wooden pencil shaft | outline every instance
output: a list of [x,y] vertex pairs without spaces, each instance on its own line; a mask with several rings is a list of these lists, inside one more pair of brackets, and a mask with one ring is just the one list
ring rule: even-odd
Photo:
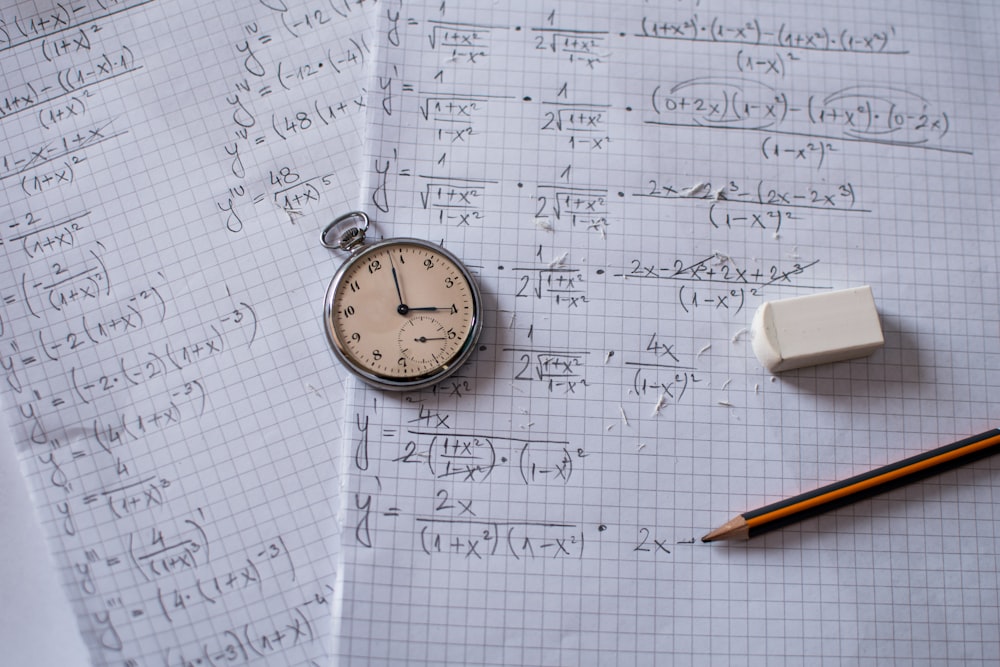
[[932,450],[902,460],[817,489],[743,514],[750,527],[750,536],[778,528],[857,501],[885,492],[989,455],[1000,449],[1000,429],[993,430]]
[[[749,511],[737,517],[746,521],[745,529],[732,533],[734,537],[750,537],[782,527],[925,478],[990,455],[1000,451],[1000,429],[993,429],[984,433],[907,458],[826,486]],[[715,539],[727,539],[723,527],[709,534]]]

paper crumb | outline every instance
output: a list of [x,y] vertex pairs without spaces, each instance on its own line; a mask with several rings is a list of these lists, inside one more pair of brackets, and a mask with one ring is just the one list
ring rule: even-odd
[[641,451],[646,445],[646,443],[644,443],[640,442],[637,448],[637,451]]
[[743,336],[748,333],[748,329],[744,327],[737,331],[732,338],[732,343],[738,343]]
[[682,195],[686,197],[702,197],[710,189],[710,184],[705,182],[700,182],[682,191]]
[[553,268],[564,265],[569,253],[568,254],[568,250],[561,255],[552,259],[548,265],[549,268]]
[[713,265],[721,265],[732,262],[732,258],[729,256],[717,250],[713,251],[714,257]]
[[716,402],[719,405],[729,407],[731,408],[735,406],[731,403],[732,402],[721,400],[720,400]]
[[606,355],[604,362],[605,366],[607,364],[614,355],[614,351],[613,350],[609,350]]
[[724,201],[728,199],[725,195],[723,186],[713,192],[712,198],[716,201]]
[[666,394],[662,392],[659,396],[657,401],[653,408],[652,415],[650,416],[657,416],[662,409],[666,404]]
[[621,418],[623,423],[627,426],[629,426],[629,422],[627,418],[623,407],[620,404],[619,409]]
[[754,388],[754,390],[755,394],[759,394],[759,383],[755,383]]
[[286,214],[290,223],[294,225],[297,224],[297,219],[303,215],[303,211],[288,205],[283,205],[275,200],[275,205]]
[[551,232],[555,231],[553,227],[547,218],[535,218],[535,225],[540,229],[544,231]]
[[732,381],[732,378],[730,378],[721,386],[721,391],[725,391],[726,389]]
[[699,358],[707,351],[712,347],[711,343],[710,343],[708,344],[707,344],[699,350],[696,356],[698,358]]

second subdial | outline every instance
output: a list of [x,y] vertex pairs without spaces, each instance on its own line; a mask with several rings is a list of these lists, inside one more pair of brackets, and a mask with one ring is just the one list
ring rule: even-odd
[[411,318],[405,322],[399,330],[398,341],[401,353],[407,358],[418,364],[439,363],[446,361],[447,351],[449,344],[448,330],[438,321],[432,317],[422,315]]

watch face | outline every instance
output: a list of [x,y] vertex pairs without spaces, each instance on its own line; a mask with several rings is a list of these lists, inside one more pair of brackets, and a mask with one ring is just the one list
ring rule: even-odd
[[453,372],[471,353],[481,328],[480,294],[467,269],[452,255],[441,247],[416,239],[393,239],[368,246],[345,263],[333,280],[328,290],[324,317],[327,333],[334,350],[345,364],[368,382],[388,389],[414,389],[432,384]]

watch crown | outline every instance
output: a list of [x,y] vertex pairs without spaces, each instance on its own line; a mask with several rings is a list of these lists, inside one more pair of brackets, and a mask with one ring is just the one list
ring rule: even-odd
[[370,222],[368,217],[364,212],[354,211],[340,216],[330,223],[322,232],[321,242],[324,247],[331,249],[340,249],[346,251],[351,251],[363,244]]
[[340,241],[339,246],[342,250],[349,251],[353,249],[364,242],[365,236],[364,230],[355,227],[350,229],[344,233]]

